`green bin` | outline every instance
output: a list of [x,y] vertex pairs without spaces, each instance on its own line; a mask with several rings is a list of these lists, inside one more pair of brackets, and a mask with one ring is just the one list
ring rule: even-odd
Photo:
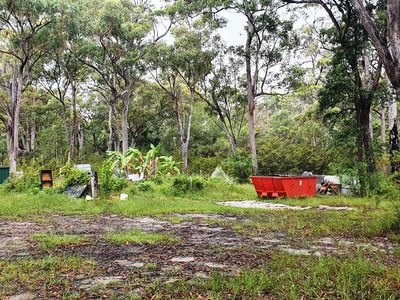
[[5,180],[9,178],[9,167],[0,167],[0,184],[4,183]]

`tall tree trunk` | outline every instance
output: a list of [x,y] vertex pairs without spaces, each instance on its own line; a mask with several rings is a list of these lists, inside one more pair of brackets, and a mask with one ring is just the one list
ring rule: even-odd
[[235,154],[237,149],[237,141],[235,137],[229,132],[229,130],[226,125],[225,122],[222,122],[223,124],[224,131],[230,146],[230,149],[233,154]]
[[385,105],[383,101],[381,101],[380,106],[380,137],[382,148],[382,152],[385,153],[386,151],[386,113],[386,109]]
[[255,102],[254,95],[248,95],[248,116],[249,136],[249,140],[251,153],[252,161],[252,166],[253,174],[256,175],[258,174],[258,166],[257,153],[255,135]]
[[[380,106],[380,136],[381,148],[382,154],[385,154],[386,152],[386,109],[384,101],[381,101]],[[388,173],[388,167],[385,162],[384,160],[381,165],[381,170],[386,176]]]
[[253,37],[252,26],[251,22],[248,22],[247,27],[247,36],[245,50],[246,77],[247,89],[248,114],[249,139],[250,148],[252,160],[252,170],[254,175],[258,175],[258,166],[256,145],[255,134],[255,94],[251,68],[251,45]]
[[74,144],[72,140],[73,138],[72,129],[72,125],[70,124],[69,123],[67,115],[67,108],[64,102],[60,102],[62,103],[63,112],[62,116],[65,128],[66,136],[67,136],[68,148],[68,160],[72,160],[74,157]]
[[117,97],[115,93],[112,94],[112,98],[108,103],[108,127],[109,133],[108,146],[108,150],[111,151],[119,151],[119,135],[117,125],[117,120],[116,101]]
[[[194,100],[195,93],[194,88],[191,88],[190,100],[189,104],[188,113],[188,117],[186,125],[186,129],[182,126],[184,125],[182,121],[180,113],[179,116],[180,120],[178,122],[180,125],[177,126],[181,128],[179,131],[180,140],[181,144],[182,160],[182,171],[185,172],[188,170],[188,155],[191,130],[192,117]],[[179,110],[179,105],[178,108]]]
[[32,124],[30,127],[30,147],[31,151],[34,151],[36,147],[36,128],[35,124]]
[[122,120],[121,126],[122,132],[122,153],[125,154],[128,149],[129,145],[128,121],[129,108],[129,104],[131,95],[130,91],[129,93],[127,90],[123,96],[123,101]]
[[21,144],[25,153],[29,153],[30,151],[30,144],[28,139],[29,135],[28,132],[30,132],[26,129],[24,129],[22,133],[22,134],[18,135],[20,136]]
[[73,119],[72,126],[72,135],[70,139],[70,155],[71,159],[75,159],[75,152],[77,137],[78,133],[77,114],[77,98],[76,100],[77,92],[76,83],[73,81],[71,81],[71,96],[72,104],[71,102],[72,110],[72,115]]
[[113,112],[112,102],[111,100],[108,104],[108,129],[109,133],[108,144],[108,151],[112,151],[113,149]]
[[387,32],[389,43],[387,42],[387,38],[380,33],[377,25],[371,17],[367,9],[362,0],[350,0],[360,18],[360,20],[377,52],[385,68],[386,73],[394,89],[398,91],[400,88],[400,16],[400,1],[396,0],[387,0],[387,15],[388,19]]
[[8,156],[9,163],[10,173],[15,173],[17,169],[17,163],[19,144],[19,132],[21,97],[22,93],[23,81],[23,70],[18,69],[18,66],[14,66],[13,71],[13,75],[11,83],[10,93],[11,101],[11,109],[8,113],[7,130],[7,134]]
[[[36,147],[36,124],[35,119],[33,120],[31,120],[28,130],[29,139],[30,143],[29,142],[30,151],[34,151]],[[36,105],[36,97],[32,97],[32,106],[35,107]]]
[[114,150],[116,151],[120,151],[120,135],[118,123],[118,115],[116,106],[116,102],[115,100],[113,107],[112,105],[114,121],[112,122],[113,128],[113,134],[114,132],[113,138]]
[[397,93],[397,98],[392,100],[389,107],[389,150],[391,158],[391,171],[392,173],[396,172],[400,172],[400,167],[399,163],[395,162],[396,160],[394,159],[397,154],[398,154],[399,148],[398,126],[397,119],[397,99],[398,99],[400,99],[400,89],[398,89],[396,95]]
[[81,124],[80,120],[77,125],[78,144],[78,156],[81,157],[82,157],[84,150],[84,133],[83,129],[81,125]]

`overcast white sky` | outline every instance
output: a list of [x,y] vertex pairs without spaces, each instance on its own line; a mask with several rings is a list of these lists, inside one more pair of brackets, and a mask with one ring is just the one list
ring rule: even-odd
[[[227,20],[226,27],[219,30],[220,36],[224,39],[228,46],[239,45],[243,45],[245,42],[245,33],[244,28],[246,21],[245,17],[241,14],[237,13],[232,10],[223,11],[218,14],[223,17]],[[310,24],[316,19],[320,17],[325,17],[325,12],[321,8],[317,7],[312,8],[308,7],[306,13],[303,9],[303,12],[297,11],[297,17],[294,26],[296,28],[300,28],[307,23]],[[165,2],[158,0],[150,0],[156,7],[161,7],[165,5]],[[300,9],[301,5],[296,8]]]

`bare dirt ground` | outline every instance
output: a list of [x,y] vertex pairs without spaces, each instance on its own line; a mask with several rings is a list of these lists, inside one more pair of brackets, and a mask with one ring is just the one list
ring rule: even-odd
[[[8,220],[0,220],[0,260],[13,261],[23,258],[39,258],[49,254],[38,250],[31,236],[36,233],[75,234],[83,236],[87,242],[79,246],[68,246],[52,250],[51,254],[74,256],[94,260],[97,266],[95,274],[90,277],[80,274],[73,279],[73,285],[69,289],[78,291],[85,298],[106,298],[110,295],[144,295],[144,286],[157,282],[172,283],[178,280],[207,279],[211,273],[218,270],[233,274],[243,269],[252,269],[264,265],[271,253],[279,251],[299,255],[311,255],[320,256],[345,254],[356,249],[366,248],[372,253],[391,254],[395,246],[383,238],[360,241],[329,237],[308,240],[291,238],[281,233],[272,232],[266,235],[256,237],[236,232],[232,227],[220,225],[225,221],[249,222],[251,217],[230,215],[194,214],[176,214],[160,217],[140,217],[130,218],[117,215],[81,216],[50,215],[42,220],[23,222]],[[113,244],[103,237],[108,232],[120,232],[135,229],[147,232],[168,233],[180,239],[178,243],[142,244],[130,243],[122,245]],[[57,298],[62,291],[53,291],[49,296],[47,288],[37,290],[36,294],[27,293],[22,288],[17,298],[9,299]],[[167,221],[169,217],[179,219],[179,222]]]

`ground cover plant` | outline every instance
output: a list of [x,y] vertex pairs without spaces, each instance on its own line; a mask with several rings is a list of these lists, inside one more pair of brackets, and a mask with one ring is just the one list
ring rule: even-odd
[[166,243],[171,242],[177,242],[178,240],[172,236],[166,234],[148,233],[135,230],[123,232],[111,232],[106,235],[106,239],[112,242],[119,244],[131,243],[146,244]]
[[41,234],[35,234],[31,236],[31,239],[36,242],[36,247],[37,247],[41,250],[50,250],[58,247],[75,246],[83,244],[85,241],[85,239],[78,235],[58,235],[39,233]]

